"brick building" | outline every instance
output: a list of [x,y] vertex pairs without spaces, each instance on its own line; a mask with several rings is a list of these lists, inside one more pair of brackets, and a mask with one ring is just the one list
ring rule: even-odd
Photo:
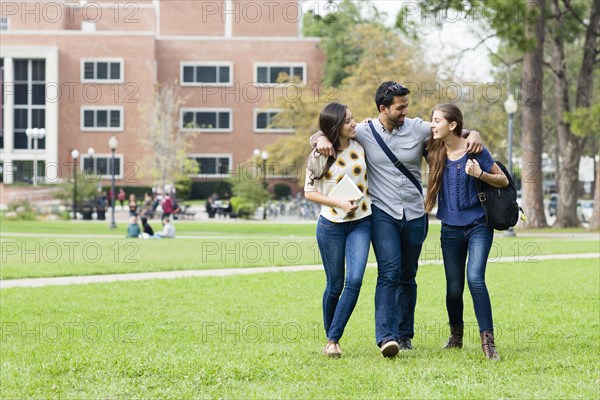
[[[93,147],[96,170],[106,179],[110,178],[110,152],[108,141],[113,136],[117,137],[116,166],[121,184],[136,176],[136,168],[147,155],[142,144],[143,106],[153,101],[155,83],[177,83],[180,94],[185,100],[178,117],[181,131],[201,129],[188,156],[199,161],[201,173],[197,178],[218,179],[251,157],[255,148],[261,149],[283,136],[290,134],[290,130],[275,130],[268,125],[277,110],[268,106],[288,86],[275,82],[281,72],[297,77],[308,87],[319,83],[324,56],[318,47],[319,39],[301,37],[302,12],[298,0],[252,1],[228,0],[182,0],[4,1],[0,2],[0,71],[3,84],[0,143],[0,158],[4,183],[31,182],[34,158],[38,160],[38,180],[54,182],[68,175],[72,149],[78,149],[80,169],[91,164],[86,149]],[[45,128],[46,137],[38,141],[38,152],[34,152],[35,142],[26,135],[27,128]]]

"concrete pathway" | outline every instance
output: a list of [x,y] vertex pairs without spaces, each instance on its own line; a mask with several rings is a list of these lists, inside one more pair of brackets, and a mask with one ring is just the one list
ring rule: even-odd
[[[118,282],[121,281],[136,281],[156,279],[170,279],[194,277],[214,277],[279,272],[289,272],[322,270],[322,265],[306,265],[302,266],[267,267],[247,268],[218,269],[204,270],[189,270],[120,274],[61,277],[16,279],[6,280],[0,280],[0,289],[4,289],[18,287],[31,287],[60,286],[84,284]],[[581,259],[600,259],[600,253],[580,253],[582,254],[542,255],[536,256],[526,262],[531,263],[535,263],[539,261],[552,260]],[[514,261],[514,257],[504,257],[493,260],[493,263]],[[432,264],[442,264],[438,261],[421,262],[421,265]],[[370,263],[367,267],[375,267],[376,263]]]

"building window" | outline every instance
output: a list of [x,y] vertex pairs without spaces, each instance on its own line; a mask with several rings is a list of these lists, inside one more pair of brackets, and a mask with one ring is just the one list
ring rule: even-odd
[[228,132],[232,130],[232,110],[224,109],[181,109],[181,129],[184,131],[200,130],[218,132]]
[[274,118],[281,110],[254,110],[254,132],[293,132],[294,130],[290,128],[285,128],[273,126],[273,122]]
[[0,16],[0,31],[5,31],[9,30],[9,20],[7,16]]
[[182,86],[202,86],[225,85],[232,85],[233,80],[232,75],[233,66],[232,63],[187,63],[181,63],[180,81],[182,82]]
[[[15,150],[25,150],[34,148],[33,140],[30,140],[26,135],[26,129],[31,128],[45,128],[45,91],[46,87],[45,78],[45,60],[35,59],[14,59],[14,137],[13,141]],[[45,149],[45,138],[38,140],[38,149]]]
[[117,107],[95,108],[85,106],[81,108],[81,131],[123,131],[123,115],[124,111],[122,107]]
[[124,60],[82,60],[82,65],[81,82],[97,82],[102,83],[123,82],[123,72]]
[[[111,170],[111,163],[112,155],[100,155],[102,154],[93,156],[93,160],[89,155],[84,155],[82,158],[81,168],[87,175],[104,179],[109,179],[112,177]],[[115,155],[115,177],[120,179],[123,175],[122,166],[123,165],[122,161],[123,155]]]
[[198,163],[199,169],[198,174],[203,176],[218,175],[226,175],[230,173],[231,161],[232,158],[231,155],[194,155],[188,157],[194,160]]
[[[32,184],[34,180],[34,161],[17,160],[13,160],[12,165],[12,177],[14,183],[23,183]],[[43,182],[45,178],[46,164],[45,160],[37,160],[37,173],[38,177],[37,180],[39,182]]]
[[292,77],[299,79],[304,84],[306,84],[306,64],[270,64],[266,65],[262,65],[256,65],[255,71],[256,75],[255,80],[258,84],[279,84],[287,82],[285,81],[278,81],[282,78],[287,75],[288,79]]
[[[32,161],[18,160],[12,160],[12,177],[14,183],[26,183],[30,184],[33,182],[34,172],[33,163]],[[38,167],[40,166],[39,160],[38,162]],[[38,176],[40,170],[38,169]],[[43,168],[42,171],[46,171]]]

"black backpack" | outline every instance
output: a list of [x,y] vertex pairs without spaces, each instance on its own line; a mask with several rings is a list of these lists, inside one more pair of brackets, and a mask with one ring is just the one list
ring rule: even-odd
[[487,226],[497,230],[507,230],[517,224],[520,210],[524,215],[523,211],[516,201],[517,197],[517,191],[512,176],[504,165],[497,160],[496,163],[508,179],[509,185],[504,188],[496,188],[479,179],[474,178],[476,188],[480,202],[485,212],[487,222]]

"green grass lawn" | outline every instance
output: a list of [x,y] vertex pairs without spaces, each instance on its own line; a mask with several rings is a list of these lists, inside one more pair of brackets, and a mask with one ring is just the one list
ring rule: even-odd
[[535,263],[490,263],[487,277],[494,313],[497,346],[502,362],[489,362],[483,358],[468,289],[465,294],[466,339],[463,350],[440,350],[447,336],[443,268],[437,264],[420,267],[414,350],[390,360],[381,357],[374,342],[373,304],[376,269],[367,270],[360,299],[341,342],[345,354],[337,361],[319,355],[325,340],[321,324],[321,298],[325,279],[322,271],[259,274],[218,278],[196,278],[56,287],[3,289],[0,293],[1,354],[0,397],[10,398],[379,398],[597,398],[600,391],[600,294],[598,260],[560,260]]
[[[244,221],[221,220],[208,222],[174,221],[178,235],[202,235],[227,234],[262,235],[266,233],[277,235],[307,235],[314,236],[316,221],[312,223],[281,223],[273,221],[266,223],[258,221]],[[127,223],[117,223],[117,229],[110,229],[108,221],[99,222],[95,221],[22,221],[0,218],[0,232],[68,234],[103,235],[120,235],[124,237],[127,231]],[[160,221],[156,219],[149,222],[156,232],[161,226]]]
[[[293,224],[250,222],[194,222],[177,224],[178,236],[175,240],[147,240],[125,239],[125,225],[116,231],[110,231],[104,224],[61,221],[11,221],[5,219],[1,221],[0,256],[0,279],[107,274],[197,269],[246,268],[269,266],[308,265],[322,264],[315,238],[316,224]],[[510,257],[514,262],[529,264],[539,262],[539,256],[551,254],[567,254],[600,252],[600,239],[533,237],[518,236],[507,238],[497,233],[490,255],[492,262],[497,262],[500,257]],[[439,241],[440,225],[432,224],[421,257],[421,261],[441,263],[441,251]],[[372,252],[368,261],[376,262]]]

